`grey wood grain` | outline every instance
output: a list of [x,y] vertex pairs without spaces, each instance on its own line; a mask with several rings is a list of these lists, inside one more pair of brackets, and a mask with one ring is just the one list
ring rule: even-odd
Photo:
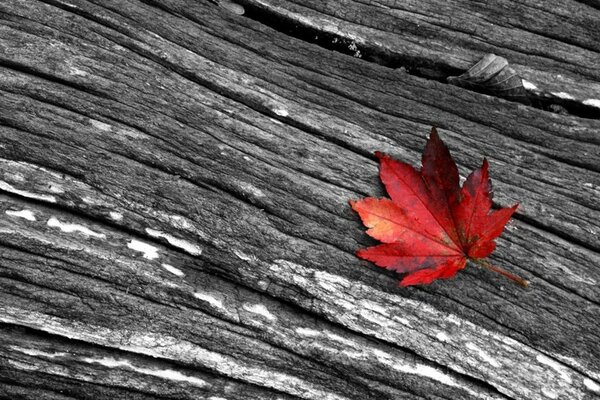
[[526,88],[533,93],[555,98],[584,102],[600,109],[600,90],[598,73],[600,33],[600,11],[591,4],[574,1],[503,0],[492,3],[459,0],[425,2],[401,2],[392,0],[370,1],[240,0],[243,5],[255,8],[259,18],[275,15],[303,27],[334,35],[353,51],[356,57],[389,62],[402,61],[404,66],[420,74],[439,79],[446,79],[450,71],[468,69],[487,53],[494,53],[508,59],[511,65],[526,82]]
[[[393,70],[299,40],[204,1],[6,1],[0,4],[0,236],[0,383],[5,397],[122,398],[290,399],[439,398],[592,398],[599,393],[600,372],[597,320],[600,315],[599,265],[600,121],[556,114]],[[375,149],[416,164],[431,125],[436,125],[457,160],[462,177],[488,157],[498,206],[520,202],[518,214],[500,239],[492,261],[531,280],[531,289],[524,290],[476,268],[468,268],[454,279],[422,287],[397,289],[397,276],[358,260],[353,251],[371,243],[347,200],[385,194],[378,181]],[[586,37],[576,44],[597,56]]]

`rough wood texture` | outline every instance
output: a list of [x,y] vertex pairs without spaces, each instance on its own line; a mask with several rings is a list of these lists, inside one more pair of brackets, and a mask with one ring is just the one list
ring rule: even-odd
[[[600,313],[600,120],[557,114],[478,93],[335,52],[289,36],[210,1],[4,0],[0,4],[0,390],[2,398],[61,399],[157,398],[224,399],[591,399],[600,395],[600,350],[597,323]],[[347,199],[383,194],[372,152],[379,149],[416,164],[431,124],[438,126],[464,174],[488,156],[499,206],[521,202],[518,214],[501,239],[492,261],[531,280],[531,289],[524,290],[484,271],[469,268],[454,279],[424,287],[399,289],[394,275],[356,259],[353,251],[370,243]],[[421,47],[417,55],[443,74],[442,59],[461,73],[493,47],[530,81],[552,84],[551,92],[573,84],[573,98],[598,98],[598,9],[593,3],[563,2],[560,8],[535,2],[517,7],[512,1],[483,6],[438,2],[430,11],[419,1],[404,12],[367,3],[305,2],[294,14],[315,27],[313,10],[345,19],[383,53],[399,43],[399,36]],[[281,1],[244,1],[250,14],[262,7],[284,13],[299,5]],[[436,35],[412,40],[421,13]],[[563,30],[552,30],[567,12],[571,16]],[[553,10],[532,16],[525,6]],[[457,15],[435,25],[436,15]],[[373,34],[374,23],[392,33]]]
[[486,53],[495,53],[508,59],[518,74],[527,81],[526,88],[546,96],[585,102],[600,108],[600,24],[598,20],[598,5],[585,6],[575,1],[548,1],[530,0],[519,2],[508,0],[496,1],[492,3],[460,0],[430,2],[385,0],[363,2],[359,0],[243,0],[242,3],[310,28],[345,39],[344,44],[354,49],[356,57],[402,59],[404,66],[427,76],[439,78],[445,77],[442,71],[466,70]]

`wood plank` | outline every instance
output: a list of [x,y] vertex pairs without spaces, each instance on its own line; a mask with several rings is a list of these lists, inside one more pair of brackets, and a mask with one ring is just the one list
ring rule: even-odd
[[445,79],[457,71],[466,70],[476,63],[485,53],[493,53],[506,58],[519,76],[527,81],[526,88],[535,95],[584,103],[600,110],[600,76],[598,71],[600,34],[600,8],[577,1],[525,1],[501,0],[492,4],[460,0],[428,2],[424,4],[418,1],[400,2],[392,0],[371,1],[265,0],[240,0],[252,17],[296,25],[295,29],[309,29],[333,35],[336,41],[351,48],[356,57],[403,67],[414,73],[437,79]]
[[[600,192],[598,120],[559,115],[396,71],[305,43],[206,2],[178,1],[151,2],[81,1],[20,2],[11,0],[0,5],[0,134],[1,244],[3,354],[10,358],[0,370],[0,380],[21,394],[27,370],[40,375],[39,392],[77,379],[98,394],[123,371],[132,376],[116,385],[114,395],[167,396],[158,383],[175,380],[187,397],[212,395],[234,398],[528,398],[592,396],[600,380],[597,324],[599,292],[598,197]],[[416,164],[430,125],[437,125],[458,161],[462,176],[488,156],[499,206],[520,202],[519,214],[500,241],[493,261],[530,279],[533,289],[525,291],[471,267],[455,279],[422,288],[397,289],[397,277],[355,259],[354,250],[371,243],[347,203],[348,199],[383,194],[372,152],[381,149]],[[82,377],[59,365],[86,367]],[[159,379],[145,388],[137,383],[150,375]],[[17,326],[28,327],[22,338],[16,338]],[[56,356],[74,345],[74,354]]]

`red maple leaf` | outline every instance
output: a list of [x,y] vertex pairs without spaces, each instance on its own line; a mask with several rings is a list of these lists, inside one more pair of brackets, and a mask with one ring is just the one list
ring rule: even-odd
[[488,162],[484,159],[482,167],[472,172],[460,188],[457,168],[447,148],[433,127],[422,156],[422,168],[419,170],[410,165],[378,152],[376,154],[380,161],[380,177],[391,199],[385,198],[367,198],[349,203],[368,228],[367,234],[383,243],[379,245],[359,250],[356,256],[373,262],[377,265],[402,273],[409,273],[400,281],[400,286],[427,284],[437,279],[451,278],[470,261],[501,274],[526,287],[527,281],[500,268],[491,265],[485,258],[493,252],[496,246],[494,241],[502,232],[506,224],[518,206],[491,211],[492,187],[488,172]]

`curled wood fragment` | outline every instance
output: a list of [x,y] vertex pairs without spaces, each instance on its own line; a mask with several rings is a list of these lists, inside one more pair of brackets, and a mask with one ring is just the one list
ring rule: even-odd
[[486,92],[505,98],[522,100],[527,100],[527,93],[522,80],[510,66],[505,58],[490,53],[485,55],[482,59],[467,71],[459,76],[453,76],[447,78],[448,83],[474,90]]

